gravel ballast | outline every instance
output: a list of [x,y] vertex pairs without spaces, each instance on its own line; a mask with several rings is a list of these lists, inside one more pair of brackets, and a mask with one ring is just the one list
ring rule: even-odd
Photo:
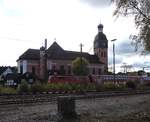
[[[115,97],[88,99],[76,100],[76,111],[79,117],[81,122],[99,122],[111,122],[149,122],[150,120],[150,94],[145,94],[147,95],[141,95],[121,96]],[[32,121],[47,122],[55,122],[56,119],[58,119],[57,112],[57,102],[44,102],[46,103],[41,103],[13,105],[1,105],[0,108],[0,122],[28,122]],[[80,120],[75,120],[78,122]]]

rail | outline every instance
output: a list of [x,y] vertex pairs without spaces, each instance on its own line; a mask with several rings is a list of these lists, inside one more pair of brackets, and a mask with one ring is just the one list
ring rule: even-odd
[[150,94],[150,90],[131,90],[127,91],[119,91],[103,92],[92,92],[77,94],[54,94],[56,95],[52,94],[44,94],[28,95],[6,95],[0,96],[0,105],[18,104],[27,104],[34,103],[51,102],[56,102],[57,98],[57,97],[62,96],[74,97],[76,100],[83,99],[101,98],[108,97],[125,96],[130,95],[135,95],[146,94]]

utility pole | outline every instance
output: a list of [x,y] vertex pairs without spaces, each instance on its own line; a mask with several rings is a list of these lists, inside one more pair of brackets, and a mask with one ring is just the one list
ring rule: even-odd
[[80,55],[81,65],[82,67],[82,50],[83,44],[81,42],[80,47],[80,52],[81,54]]
[[113,43],[113,74],[114,84],[116,82],[115,75],[115,43],[114,42],[118,39],[115,39],[111,40]]

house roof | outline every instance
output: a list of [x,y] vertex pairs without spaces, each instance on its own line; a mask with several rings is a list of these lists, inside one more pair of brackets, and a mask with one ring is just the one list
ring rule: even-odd
[[23,53],[19,58],[19,60],[25,59],[26,60],[39,60],[40,56],[40,50],[36,49],[29,49]]
[[[77,57],[80,57],[81,55],[81,53],[79,52],[73,51],[69,51],[65,50],[56,43],[58,42],[54,42],[46,51],[47,53],[47,57],[48,59],[59,60],[73,60]],[[28,49],[27,51],[22,54],[19,58],[19,60],[39,60],[40,58],[40,50],[34,49]],[[88,53],[83,52],[82,55],[85,58],[89,61],[89,63],[103,64],[103,63],[99,61],[98,57],[96,55],[92,55]]]
[[2,75],[8,68],[11,69],[12,72],[16,73],[17,71],[16,67],[5,66],[1,66],[0,69],[0,75]]

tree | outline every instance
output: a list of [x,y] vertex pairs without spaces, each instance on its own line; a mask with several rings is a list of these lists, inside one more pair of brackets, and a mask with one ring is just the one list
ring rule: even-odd
[[123,73],[126,73],[130,71],[133,67],[132,65],[129,65],[125,63],[123,63],[121,67],[123,69]]
[[145,71],[141,70],[138,70],[138,75],[141,76],[145,74]]
[[138,30],[139,28],[139,31],[137,35],[133,35],[132,34],[131,39],[133,39],[133,45],[134,45],[136,50],[137,50],[142,46],[144,50],[142,51],[146,53],[149,52],[150,52],[150,0],[112,0],[112,2],[116,4],[116,10],[114,11],[114,15],[118,17],[121,15],[125,16],[130,15],[134,16],[135,24],[137,28]]
[[0,80],[0,86],[1,84],[4,88],[6,81],[7,80]]
[[74,74],[77,75],[82,75],[80,76],[84,75],[88,75],[89,73],[88,64],[89,64],[87,60],[86,59],[82,57],[82,58],[77,57],[72,63],[72,69]]

